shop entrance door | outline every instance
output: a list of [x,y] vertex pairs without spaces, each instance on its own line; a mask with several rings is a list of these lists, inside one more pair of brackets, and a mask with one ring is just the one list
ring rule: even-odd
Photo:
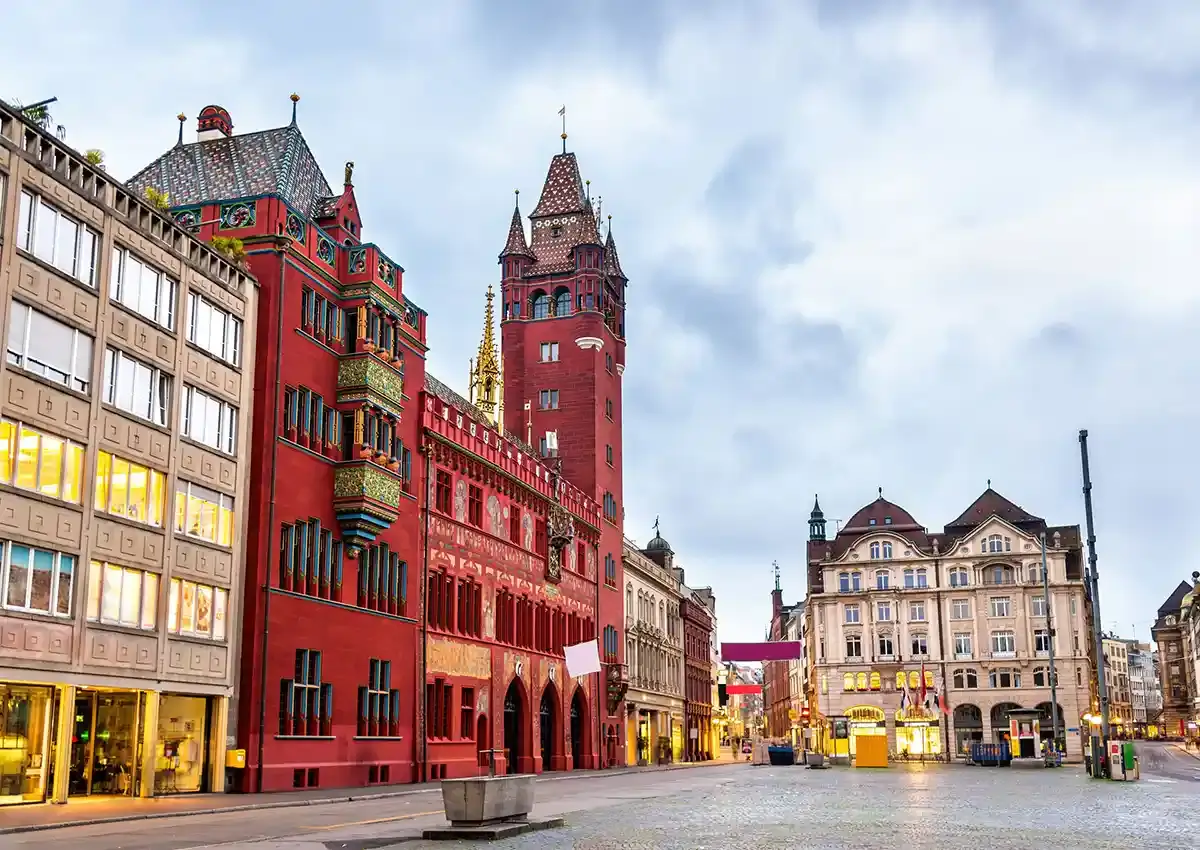
[[72,738],[70,749],[69,794],[73,796],[100,795],[135,796],[138,774],[141,707],[140,693],[134,692],[108,692],[82,691],[77,693],[74,705]]
[[51,722],[52,689],[44,687],[9,685],[0,685],[0,806],[17,803],[44,801],[47,789],[48,770],[51,741]]

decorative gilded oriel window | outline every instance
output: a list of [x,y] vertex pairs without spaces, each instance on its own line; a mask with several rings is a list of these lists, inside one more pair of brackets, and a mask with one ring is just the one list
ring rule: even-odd
[[233,507],[234,498],[189,482],[179,481],[177,485],[175,532],[224,546],[232,546],[234,520]]
[[168,633],[224,641],[226,637],[228,593],[225,589],[179,579],[171,579],[169,586],[167,628]]
[[96,478],[95,510],[154,526],[162,526],[165,507],[165,474],[104,451],[98,453]]
[[154,573],[93,560],[89,563],[87,615],[88,621],[148,630],[156,629],[160,577]]
[[0,481],[53,498],[76,504],[81,501],[84,450],[82,446],[15,421],[0,419]]

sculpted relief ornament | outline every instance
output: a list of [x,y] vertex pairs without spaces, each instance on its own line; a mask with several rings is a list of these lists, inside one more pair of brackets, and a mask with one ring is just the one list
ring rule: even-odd
[[547,578],[556,581],[561,578],[561,572],[564,555],[570,549],[572,557],[574,553],[571,543],[574,539],[574,520],[569,511],[560,504],[554,503],[550,507],[547,525],[548,547],[547,572]]
[[454,515],[456,520],[460,522],[465,522],[467,513],[467,486],[466,481],[460,478],[456,483],[454,501]]

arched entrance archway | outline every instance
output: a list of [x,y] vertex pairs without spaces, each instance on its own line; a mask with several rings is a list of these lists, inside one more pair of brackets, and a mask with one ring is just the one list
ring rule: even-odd
[[506,771],[510,774],[519,773],[520,759],[524,748],[523,734],[526,724],[525,716],[526,712],[524,690],[519,679],[514,679],[507,690],[504,702],[504,746],[506,757]]
[[983,722],[982,713],[978,706],[968,703],[962,703],[955,707],[953,715],[957,755],[964,756],[969,755],[971,744],[983,742]]
[[1011,710],[1021,709],[1020,705],[1010,702],[1003,702],[994,706],[990,713],[990,722],[994,742],[999,744],[1010,740],[1010,724],[1008,715]]
[[580,769],[586,767],[585,758],[590,757],[590,744],[587,733],[590,727],[586,701],[581,687],[577,687],[573,696],[570,708],[570,736],[572,755],[572,769]]
[[560,715],[558,695],[555,685],[551,681],[543,690],[540,705],[540,750],[542,767],[542,771],[551,771],[557,769],[554,760],[561,748],[559,741],[561,734]]
[[[1040,739],[1044,742],[1054,739],[1054,718],[1050,702],[1046,701],[1038,704],[1036,708],[1041,712],[1040,723]],[[1059,740],[1055,742],[1057,747],[1061,748],[1065,746],[1066,732],[1065,714],[1060,703],[1057,707]]]

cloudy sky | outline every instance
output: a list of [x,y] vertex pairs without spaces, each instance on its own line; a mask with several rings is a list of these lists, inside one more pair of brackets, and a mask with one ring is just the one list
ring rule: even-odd
[[815,492],[829,517],[847,519],[880,488],[932,529],[951,520],[991,482],[1001,493],[1053,523],[1083,523],[1077,430],[1089,428],[1105,626],[1145,638],[1156,607],[1200,562],[1187,544],[1200,512],[1198,489],[1200,236],[1200,5],[1193,2],[703,2],[453,2],[70,3],[42,0],[5,9],[6,30],[27,33],[0,53],[1,96],[29,101],[58,96],[54,115],[76,147],[105,149],[111,173],[126,178],[175,141],[177,112],[193,117],[210,101],[228,108],[239,132],[287,124],[292,91],[300,93],[300,126],[332,179],[351,158],[367,236],[405,266],[407,293],[431,313],[431,370],[461,390],[511,211],[513,188],[532,206],[559,141],[558,106],[567,104],[570,142],[612,222],[630,284],[625,409],[626,533],[644,543],[657,514],[692,584],[715,587],[722,639],[758,639],[768,616],[772,560],[779,560],[789,601],[803,591],[803,532]]

